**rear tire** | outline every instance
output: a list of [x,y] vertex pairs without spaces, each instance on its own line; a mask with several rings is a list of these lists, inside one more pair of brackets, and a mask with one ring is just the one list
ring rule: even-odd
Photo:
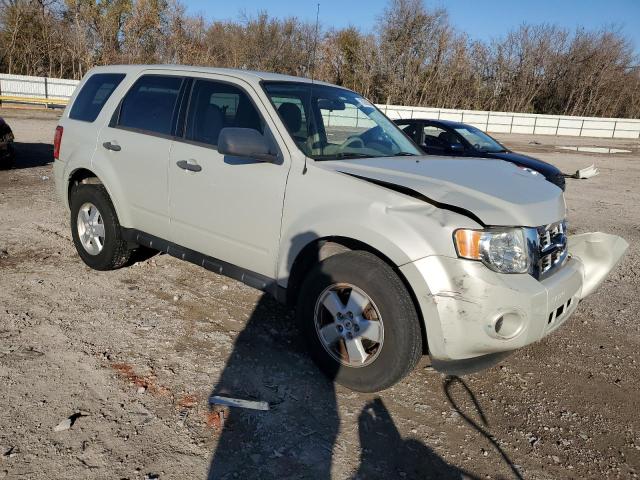
[[311,356],[320,368],[328,377],[353,390],[364,392],[375,392],[390,387],[412,371],[422,354],[422,340],[418,315],[410,295],[400,278],[391,267],[373,254],[362,251],[351,251],[329,257],[314,267],[304,280],[298,302],[297,317],[309,345]]
[[70,205],[71,214],[70,219],[73,241],[79,255],[86,265],[93,269],[103,271],[117,269],[127,264],[133,252],[127,241],[123,238],[121,229],[115,209],[107,192],[103,185],[97,184],[81,184],[71,188]]

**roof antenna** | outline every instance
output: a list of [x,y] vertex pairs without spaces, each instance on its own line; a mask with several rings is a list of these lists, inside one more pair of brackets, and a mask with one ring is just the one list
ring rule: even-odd
[[[311,113],[311,122],[315,121],[315,117],[312,111],[312,107],[313,95],[312,97],[314,82],[316,53],[317,49],[319,26],[319,19],[320,3],[317,3],[316,21],[315,28],[315,33],[311,59],[310,72],[311,86],[309,92],[309,110]],[[305,162],[303,172],[305,175],[307,171],[307,159],[309,157],[305,154]],[[309,126],[307,126],[308,134],[309,132]]]

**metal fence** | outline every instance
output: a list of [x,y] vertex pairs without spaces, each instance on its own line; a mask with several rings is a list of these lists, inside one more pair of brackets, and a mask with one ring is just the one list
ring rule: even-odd
[[[564,116],[518,113],[479,111],[391,105],[377,105],[391,119],[417,118],[426,119],[443,119],[468,123],[488,132],[499,133],[511,133],[565,136],[631,139],[640,139],[640,120],[631,119]],[[50,107],[60,107],[66,105],[79,81],[64,79],[15,75],[0,74],[0,102],[38,104]],[[325,115],[325,121],[331,125],[350,127],[364,127],[368,122],[367,118],[358,114],[356,108],[348,110],[329,112]]]

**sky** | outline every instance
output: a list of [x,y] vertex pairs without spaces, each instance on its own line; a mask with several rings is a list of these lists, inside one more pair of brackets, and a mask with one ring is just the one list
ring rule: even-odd
[[[468,34],[472,39],[485,40],[498,37],[525,22],[534,24],[543,23],[555,24],[573,30],[580,26],[590,29],[598,29],[604,26],[617,26],[633,41],[636,51],[640,53],[640,0],[439,0],[425,0],[427,7],[442,7],[448,10],[452,24]],[[307,21],[315,21],[317,0],[297,0],[293,1],[279,0],[233,0],[224,2],[207,0],[183,0],[190,13],[200,13],[210,20],[240,19],[240,13],[254,14],[262,10],[275,17],[294,16]],[[366,32],[370,31],[387,5],[387,0],[320,0],[320,23],[325,28],[339,28],[352,25]]]

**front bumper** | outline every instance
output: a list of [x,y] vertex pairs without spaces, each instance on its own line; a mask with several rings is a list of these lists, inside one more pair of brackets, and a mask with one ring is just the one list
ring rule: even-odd
[[489,359],[504,358],[502,354],[535,342],[555,330],[569,318],[581,300],[595,290],[619,261],[629,245],[622,238],[602,233],[589,233],[569,237],[569,257],[564,265],[548,278],[540,281],[528,274],[505,275],[494,272],[478,262],[440,256],[431,256],[403,266],[401,270],[413,288],[421,308],[426,328],[429,350],[434,366],[449,373],[460,373],[459,366],[464,365],[463,371],[471,371],[486,368]]

